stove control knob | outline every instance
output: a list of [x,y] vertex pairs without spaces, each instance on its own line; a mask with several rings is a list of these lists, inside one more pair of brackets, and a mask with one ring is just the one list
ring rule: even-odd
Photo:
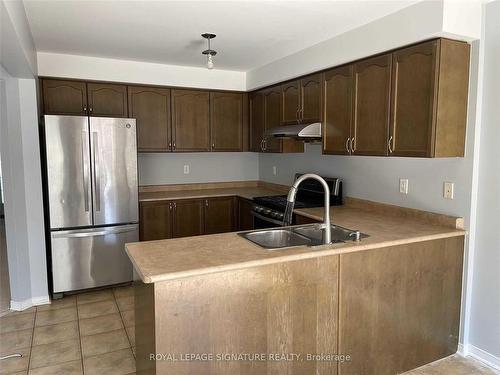
[[269,209],[265,209],[262,211],[266,214],[268,214],[272,211]]

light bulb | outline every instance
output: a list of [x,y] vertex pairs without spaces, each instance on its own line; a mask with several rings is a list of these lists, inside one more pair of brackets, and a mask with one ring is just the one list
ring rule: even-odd
[[212,55],[209,54],[208,56],[207,63],[207,68],[209,69],[213,69],[214,65],[212,58]]

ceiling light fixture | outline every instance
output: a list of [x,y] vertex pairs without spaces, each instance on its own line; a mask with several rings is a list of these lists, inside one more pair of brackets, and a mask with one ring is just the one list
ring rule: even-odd
[[204,50],[202,53],[203,55],[207,55],[207,68],[209,69],[213,69],[214,65],[212,57],[216,55],[217,53],[216,51],[211,49],[211,45],[210,43],[211,39],[215,38],[216,36],[215,34],[209,33],[205,33],[201,35],[203,38],[207,39],[208,43],[208,49]]

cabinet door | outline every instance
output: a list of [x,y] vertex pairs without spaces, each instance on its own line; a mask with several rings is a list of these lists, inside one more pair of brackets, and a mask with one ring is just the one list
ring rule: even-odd
[[294,81],[281,85],[282,93],[282,109],[283,123],[298,123],[300,118],[299,114],[300,106],[300,81]]
[[243,95],[239,93],[234,93],[214,92],[210,94],[211,138],[212,145],[211,146],[212,151],[242,151],[243,145]]
[[178,200],[173,203],[173,238],[201,235],[204,233],[204,200],[198,199],[190,200],[189,198],[185,200]]
[[211,198],[205,200],[205,234],[210,234],[230,232],[235,229],[235,212],[234,197],[222,197],[220,198]]
[[85,82],[62,80],[42,79],[43,107],[44,114],[51,115],[87,115],[87,94]]
[[170,202],[165,202],[142,202],[140,205],[140,241],[158,240],[172,238],[172,207]]
[[304,123],[321,121],[321,74],[314,74],[301,79],[300,83],[301,89],[301,101],[300,105],[301,109],[299,114],[300,116],[300,121]]
[[[264,93],[264,101],[265,123],[265,130],[267,130],[281,125],[281,118],[280,114],[281,110],[281,91],[279,86],[274,88],[270,89]],[[281,152],[281,143],[279,139],[268,137],[265,141],[264,152]]]
[[436,78],[436,65],[438,40],[426,43],[393,52],[393,84],[391,126],[391,155],[404,156],[430,156],[433,116],[437,91]]
[[238,201],[239,226],[239,230],[250,230],[254,229],[252,210],[253,205],[251,201],[243,198],[239,198]]
[[128,117],[127,98],[127,86],[123,85],[114,84],[92,83],[88,83],[87,87],[88,91],[88,108],[90,116],[113,117]]
[[138,151],[145,151],[156,152],[169,151],[171,139],[170,136],[170,89],[165,89],[148,87],[128,86],[128,104],[130,117],[135,118],[137,126],[138,147]]
[[390,107],[391,75],[391,64],[392,58],[391,53],[359,62],[354,65],[354,96],[353,119],[353,130],[352,137],[355,139],[352,143],[352,149],[355,154],[364,155],[387,155],[388,151],[388,138]]
[[189,90],[172,90],[172,147],[174,151],[210,151],[209,100],[209,92],[205,91]]
[[262,152],[262,146],[264,131],[264,97],[262,92],[255,92],[250,95],[249,100],[250,128],[250,151],[258,152]]
[[352,65],[348,65],[331,70],[325,73],[323,86],[324,94],[323,148],[323,153],[328,154],[349,154],[349,145],[352,114],[352,105],[353,69]]

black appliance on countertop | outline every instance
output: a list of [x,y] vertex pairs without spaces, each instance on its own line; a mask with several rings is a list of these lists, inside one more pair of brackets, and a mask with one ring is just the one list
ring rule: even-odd
[[[254,218],[254,228],[258,229],[282,226],[285,211],[287,203],[287,195],[271,196],[255,197],[253,200],[252,214]],[[294,208],[302,208],[323,207],[324,203],[324,191],[320,181],[309,179],[304,181],[299,185],[295,204]],[[338,178],[321,176],[327,183],[330,189],[330,205],[336,206],[342,204],[342,181]],[[338,195],[332,194],[337,179],[339,184]],[[294,178],[296,179],[303,174],[297,173]]]

